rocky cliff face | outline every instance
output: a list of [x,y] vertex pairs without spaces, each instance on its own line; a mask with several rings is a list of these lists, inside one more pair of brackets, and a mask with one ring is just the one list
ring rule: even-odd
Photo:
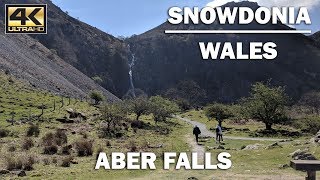
[[91,26],[71,17],[50,1],[42,0],[1,0],[4,2],[0,4],[0,17],[3,19],[4,4],[28,4],[39,3],[48,5],[48,35],[34,35],[32,36],[49,49],[57,52],[58,55],[65,61],[78,69],[89,77],[98,77],[102,80],[99,84],[116,95],[121,96],[126,93],[129,87],[128,66],[127,60],[128,58],[128,54],[126,46],[122,41]]
[[315,33],[310,37],[313,38],[320,46],[320,31],[319,31]]
[[[0,70],[19,78],[31,84],[33,87],[47,90],[54,93],[67,96],[81,98],[86,97],[90,91],[97,90],[103,93],[106,97],[108,101],[118,101],[119,99],[115,96],[97,84],[91,79],[72,66],[61,59],[55,52],[48,49],[39,42],[32,38],[26,35],[5,35],[3,31],[0,31]],[[0,27],[4,26],[0,22]]]
[[[198,83],[201,87],[207,91],[209,100],[222,101],[233,101],[247,95],[252,83],[259,81],[266,81],[271,78],[273,84],[286,86],[288,93],[294,97],[299,97],[302,93],[320,88],[320,50],[311,38],[300,34],[238,34],[185,35],[186,34],[164,34],[164,30],[169,29],[258,29],[291,29],[288,27],[280,24],[276,25],[267,24],[262,26],[255,23],[248,26],[234,25],[221,25],[217,24],[209,25],[171,25],[167,22],[158,27],[140,35],[132,37],[129,42],[133,50],[136,54],[136,64],[134,68],[135,85],[151,94],[160,92],[174,86],[178,82],[182,80],[192,80]],[[260,42],[266,42],[271,41],[277,44],[278,57],[274,60],[270,61],[255,61],[215,60],[202,60],[198,42],[231,42],[234,44],[237,42],[242,42],[247,45],[243,48],[248,52],[248,44],[255,41]],[[257,3],[243,2],[241,3],[229,3],[228,6],[247,6],[254,9],[258,7]]]

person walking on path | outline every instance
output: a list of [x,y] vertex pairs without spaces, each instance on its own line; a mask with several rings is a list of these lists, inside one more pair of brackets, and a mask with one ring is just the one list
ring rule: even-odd
[[222,129],[220,125],[217,125],[216,130],[216,141],[220,143],[222,141],[223,141]]
[[193,134],[195,135],[196,141],[198,144],[198,138],[201,133],[201,132],[198,126],[195,126],[193,130]]

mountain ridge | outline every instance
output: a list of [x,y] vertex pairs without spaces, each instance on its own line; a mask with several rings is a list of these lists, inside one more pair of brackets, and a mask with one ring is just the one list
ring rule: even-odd
[[[287,87],[287,91],[294,99],[298,99],[303,93],[313,90],[320,90],[320,72],[318,67],[320,67],[320,51],[319,47],[311,38],[301,34],[211,34],[200,35],[194,34],[165,34],[163,30],[188,29],[247,29],[288,30],[293,29],[282,24],[274,24],[259,25],[255,22],[249,25],[220,25],[216,23],[211,25],[186,25],[182,24],[178,25],[172,25],[166,22],[157,27],[146,32],[140,35],[134,36],[128,40],[129,43],[136,55],[136,64],[133,71],[136,87],[144,90],[150,94],[154,94],[163,92],[172,87],[180,81],[185,80],[192,80],[198,83],[200,87],[206,90],[208,94],[209,101],[216,101],[233,102],[244,96],[247,96],[252,84],[259,81],[268,81],[270,78],[273,85],[282,85]],[[248,52],[248,42],[268,42],[273,40],[277,45],[278,56],[275,60],[269,61],[251,61],[213,60],[203,61],[201,55],[198,42],[230,42],[234,44],[237,42],[242,42],[247,45],[243,46],[246,54]],[[254,8],[258,7],[256,3],[248,2],[241,2],[239,3],[231,2],[222,7],[245,6]]]

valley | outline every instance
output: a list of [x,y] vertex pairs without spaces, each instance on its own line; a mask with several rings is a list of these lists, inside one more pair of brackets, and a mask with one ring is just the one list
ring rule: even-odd
[[[319,159],[320,99],[320,58],[319,33],[309,36],[297,34],[165,34],[165,30],[189,29],[194,30],[294,30],[280,23],[266,23],[262,25],[254,21],[247,26],[237,23],[232,25],[212,23],[184,24],[173,25],[166,22],[144,33],[125,38],[115,37],[79,20],[74,18],[50,1],[40,0],[2,0],[0,4],[0,30],[4,28],[4,4],[35,3],[48,4],[48,35],[9,35],[0,31],[0,178],[9,179],[193,179],[302,179],[306,173],[292,170],[288,163],[293,159]],[[153,162],[158,169],[138,170],[131,171],[127,169],[112,170],[101,167],[98,171],[94,167],[102,151],[108,160],[113,152],[130,153],[152,152],[157,159]],[[186,163],[192,156],[191,152],[197,152],[194,161],[202,162],[206,157],[205,152],[214,156],[224,152],[229,153],[232,164],[229,170],[222,164],[217,170],[188,170],[192,163]],[[255,10],[259,7],[257,3],[245,2],[231,2],[224,6]],[[179,170],[175,170],[175,163],[167,164],[164,160],[165,152],[175,152],[171,159],[179,160]],[[192,130],[196,124],[202,131],[199,143],[195,142]],[[221,125],[221,130],[225,139],[220,143],[215,140],[217,125]],[[213,169],[220,163],[213,157],[211,165],[207,160],[207,165]],[[273,61],[243,61],[241,59],[259,59],[273,59]],[[206,61],[202,59],[216,59],[216,61]],[[223,59],[239,59],[230,61]]]

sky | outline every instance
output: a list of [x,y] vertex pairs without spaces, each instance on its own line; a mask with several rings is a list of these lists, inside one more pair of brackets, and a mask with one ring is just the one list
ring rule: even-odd
[[[129,37],[135,34],[140,34],[153,28],[165,22],[168,18],[167,12],[169,8],[174,6],[185,7],[192,7],[194,6],[203,7],[207,5],[215,6],[224,4],[232,0],[91,0],[51,0],[64,11],[68,11],[69,15],[78,18],[82,21],[100,29],[107,33],[117,36],[122,36]],[[297,29],[310,29],[314,32],[320,31],[320,0],[251,0],[259,3],[259,5],[268,6],[276,6],[280,7],[285,6],[304,6],[308,7],[312,23],[312,25],[304,25],[296,26]],[[233,0],[234,1],[243,1],[241,0]]]

